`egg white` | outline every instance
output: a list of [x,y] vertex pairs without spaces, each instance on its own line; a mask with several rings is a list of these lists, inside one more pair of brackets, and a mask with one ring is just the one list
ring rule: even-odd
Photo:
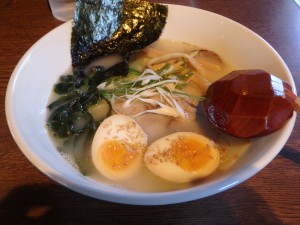
[[[151,144],[146,152],[144,156],[144,161],[149,170],[158,176],[164,179],[175,182],[189,182],[205,177],[209,175],[216,170],[219,164],[220,160],[220,155],[219,151],[216,146],[212,141],[205,137],[199,134],[191,132],[177,132],[159,139]],[[195,170],[189,170],[181,166],[176,160],[173,153],[172,153],[178,144],[180,145],[184,137],[189,137],[196,141],[196,143],[199,143],[199,146],[203,146],[203,148],[197,148],[196,150],[195,157],[190,158],[201,157],[202,151],[208,151],[208,156],[204,161],[206,162],[201,162],[201,165],[197,162]],[[184,158],[184,153],[181,155],[184,159],[187,166],[191,165],[195,161]]]
[[[124,180],[129,178],[139,171],[142,165],[144,151],[147,144],[147,136],[142,129],[133,119],[129,117],[124,115],[117,114],[109,117],[104,120],[101,124],[97,130],[93,139],[92,146],[92,160],[97,170],[104,176],[112,180]],[[126,166],[119,166],[123,169],[114,169],[102,156],[104,150],[103,146],[104,144],[111,141],[120,143],[126,147],[126,151],[134,151],[134,157],[130,156],[130,160],[126,162]]]

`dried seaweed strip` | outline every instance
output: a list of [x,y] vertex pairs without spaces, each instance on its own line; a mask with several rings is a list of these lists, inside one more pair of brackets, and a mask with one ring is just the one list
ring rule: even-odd
[[128,54],[129,56],[131,52],[144,48],[158,39],[165,25],[168,11],[166,6],[161,5],[139,0],[77,0],[72,30],[71,49],[72,63],[73,67],[79,67],[81,72],[94,58],[114,54],[119,54],[124,56],[125,65]]

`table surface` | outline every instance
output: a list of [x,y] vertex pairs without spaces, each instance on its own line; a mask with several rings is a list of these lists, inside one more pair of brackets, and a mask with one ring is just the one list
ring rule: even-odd
[[[134,206],[105,202],[81,195],[61,186],[43,174],[26,159],[15,143],[8,128],[5,115],[5,93],[12,71],[24,53],[40,38],[55,27],[63,23],[53,18],[46,0],[1,0],[0,5],[0,106],[0,164],[0,224],[147,224],[300,224],[300,175],[299,171],[300,155],[300,123],[297,119],[292,135],[278,156],[260,172],[245,182],[227,191],[202,199],[190,202],[165,206]],[[230,18],[248,27],[265,39],[275,48],[284,60],[292,73],[298,90],[300,89],[300,10],[293,0],[233,0],[229,1],[217,0],[160,0],[156,2],[170,3],[190,6],[210,11]]]

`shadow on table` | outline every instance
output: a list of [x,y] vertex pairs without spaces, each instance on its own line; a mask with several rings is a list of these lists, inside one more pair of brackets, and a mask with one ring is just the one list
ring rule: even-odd
[[280,155],[294,162],[295,163],[300,164],[300,153],[298,152],[294,149],[287,146],[284,146],[284,147],[279,154]]
[[132,225],[139,224],[216,224],[261,224],[270,224],[274,225],[282,223],[273,215],[272,211],[259,195],[251,190],[240,185],[239,187],[230,190],[204,199],[181,204],[161,206],[141,206],[125,205],[106,202],[94,199],[78,194],[58,185],[46,186],[32,185],[21,186],[11,191],[0,203],[0,224],[15,224],[13,225],[40,224],[73,225],[86,224],[90,225],[97,224],[113,225],[120,224],[128,224]]

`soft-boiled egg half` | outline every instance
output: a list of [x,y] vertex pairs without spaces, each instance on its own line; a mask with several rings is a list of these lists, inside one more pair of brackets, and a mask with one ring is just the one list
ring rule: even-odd
[[144,161],[149,170],[158,176],[164,179],[175,182],[190,182],[207,176],[217,169],[220,161],[220,156],[219,151],[214,143],[207,138],[199,134],[191,132],[177,132],[159,139],[150,145],[144,156]]
[[143,157],[147,144],[147,136],[139,125],[131,118],[124,115],[116,114],[105,119],[98,128],[93,139],[92,146],[92,160],[97,170],[104,176],[112,180],[124,180],[132,176],[141,169],[143,161]]

